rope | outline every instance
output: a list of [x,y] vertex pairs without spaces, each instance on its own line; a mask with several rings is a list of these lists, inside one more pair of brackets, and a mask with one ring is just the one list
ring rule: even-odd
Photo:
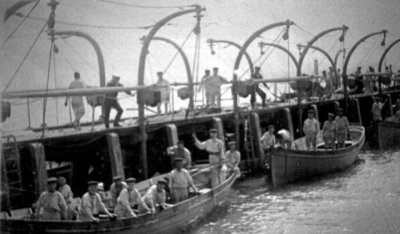
[[295,22],[294,26],[298,27],[299,29],[312,37],[313,37],[315,36],[311,33],[307,31],[301,27],[297,24]]
[[173,9],[180,8],[178,9],[189,7],[191,7],[191,5],[172,6],[148,6],[136,4],[124,3],[107,0],[97,0],[106,3],[123,6],[127,6],[136,8],[147,9]]
[[49,59],[47,74],[46,90],[46,94],[44,98],[43,99],[43,105],[42,122],[42,138],[44,138],[45,125],[47,100],[47,94],[49,87],[50,74],[51,66],[52,54],[53,56],[54,41],[52,41],[50,46]]
[[66,39],[62,38],[63,42],[73,50],[83,62],[85,62],[88,67],[92,70],[96,72],[97,75],[99,73],[98,70],[93,67],[90,63],[90,62],[85,59],[84,56],[81,55],[75,47],[74,47],[69,43],[68,43]]
[[[168,64],[166,68],[165,68],[163,73],[166,73],[176,58],[179,53],[179,51],[177,51],[172,58]],[[181,49],[185,44],[189,38],[191,34],[194,31],[192,30],[191,30],[183,42],[180,46]]]
[[[57,88],[57,83],[56,66],[56,57],[54,54],[53,59],[53,66],[54,82],[54,87]],[[58,101],[58,97],[55,98],[56,104],[56,122],[58,126],[59,124],[59,115],[58,117],[59,110]]]
[[0,48],[4,48],[3,47],[8,40],[12,37],[19,28],[26,20],[30,15],[36,7],[39,4],[40,0],[38,0],[35,4],[30,10],[28,13],[23,19],[11,33],[2,44]]
[[[288,74],[289,82],[286,82],[285,85],[286,86],[285,89],[287,89],[287,92],[290,96],[289,92],[290,93],[289,87],[290,79],[291,78],[290,75],[290,57],[288,53],[287,58]],[[287,47],[290,52],[290,36],[287,40]],[[291,99],[290,97],[289,99],[289,108],[291,105],[290,101]],[[277,92],[276,93],[277,95]]]
[[3,90],[4,93],[9,87],[13,80],[16,76],[16,75],[20,70],[26,59],[30,53],[40,36],[47,24],[46,22],[42,27],[41,29],[34,40],[32,44],[25,55],[23,59],[16,70],[6,86]]

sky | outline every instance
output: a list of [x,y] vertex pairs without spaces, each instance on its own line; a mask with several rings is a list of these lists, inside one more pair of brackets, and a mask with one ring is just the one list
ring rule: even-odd
[[[214,45],[215,55],[211,55],[207,39],[220,39],[233,41],[241,45],[257,30],[267,25],[289,19],[296,23],[291,27],[289,41],[284,41],[281,37],[283,27],[273,29],[265,33],[251,44],[247,51],[255,64],[260,66],[265,78],[276,78],[296,75],[294,65],[289,62],[287,55],[276,49],[264,48],[264,55],[260,54],[259,42],[275,42],[287,48],[298,58],[297,44],[305,44],[314,36],[324,30],[345,25],[349,27],[344,44],[338,41],[341,32],[334,32],[320,39],[315,45],[324,49],[333,57],[343,47],[349,50],[359,39],[368,34],[387,29],[386,45],[399,38],[400,0],[209,0],[150,0],[146,1],[132,0],[109,1],[93,0],[61,0],[56,10],[56,31],[77,30],[87,33],[97,40],[101,47],[105,60],[107,81],[113,73],[121,76],[121,82],[126,86],[136,86],[140,51],[142,45],[140,39],[150,31],[136,28],[152,25],[168,15],[194,4],[198,4],[206,8],[201,21],[199,74],[195,76],[195,80],[201,79],[204,70],[219,66],[221,75],[232,80],[234,62],[239,49],[223,44]],[[12,79],[7,91],[45,88],[48,74],[50,41],[45,32],[41,35],[19,71],[14,74],[44,23],[40,20],[28,19],[5,44],[5,40],[21,21],[20,17],[12,16],[5,22],[0,23],[0,87],[2,91]],[[72,80],[74,71],[79,71],[86,84],[99,85],[97,62],[93,48],[83,39],[70,37],[57,39],[56,44],[60,51],[52,58],[49,84],[50,88],[66,88]],[[156,83],[156,72],[165,70],[176,52],[171,46],[162,42],[152,41],[146,61],[145,84]],[[380,45],[382,35],[367,39],[356,51],[349,64],[349,70],[353,71],[356,66],[362,66],[364,70],[369,66],[376,66],[385,48]],[[173,20],[158,32],[157,36],[169,38],[181,46],[195,25],[194,13]],[[164,75],[171,82],[185,82],[186,78],[182,60],[178,55]],[[330,66],[326,58],[317,52],[311,50],[307,55],[301,71],[312,74],[314,58],[318,60],[320,72]],[[54,125],[57,114],[57,123],[63,122],[68,114],[68,108],[63,107],[64,100],[50,100],[50,120]],[[46,0],[42,0],[30,15],[36,18],[47,19],[50,11]],[[196,37],[191,33],[183,48],[192,65],[193,61]],[[40,125],[42,104],[39,100],[32,104],[32,125]],[[398,53],[400,49],[395,48],[388,54],[386,64],[393,64],[395,70],[400,68]],[[12,100],[14,113],[26,112],[26,100]],[[17,0],[2,0],[0,4],[0,16],[2,19],[5,10]],[[128,108],[135,108],[135,101],[120,94],[121,102]],[[90,27],[83,27],[76,24],[116,27],[130,27],[130,29],[102,29]],[[247,65],[243,59],[240,68],[241,79],[248,79]],[[34,4],[23,7],[19,12],[26,14]],[[15,122],[8,120],[6,127],[15,127]],[[27,124],[26,114],[17,121]],[[131,6],[112,4],[113,1],[132,5]],[[134,115],[133,112],[125,111],[124,116]],[[139,8],[138,5],[161,8]],[[178,99],[176,103],[186,104]],[[343,62],[340,56],[339,65]],[[227,89],[222,90],[229,95]],[[87,113],[86,120],[90,119]]]

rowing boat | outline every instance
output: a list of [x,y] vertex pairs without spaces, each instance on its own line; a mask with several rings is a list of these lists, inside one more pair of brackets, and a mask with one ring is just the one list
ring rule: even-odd
[[[216,207],[224,203],[226,195],[236,178],[236,173],[231,174],[224,182],[213,188],[206,188],[210,177],[210,170],[204,169],[193,175],[194,182],[199,189],[199,194],[154,214],[148,214],[138,215],[137,217],[123,218],[115,220],[100,220],[99,222],[73,221],[49,221],[27,220],[23,217],[5,218],[0,218],[1,229],[1,233],[22,233],[26,234],[31,233],[112,233],[122,234],[127,233],[133,234],[140,233],[176,233],[184,230],[190,224],[204,217]],[[165,175],[161,175],[139,183],[136,186],[142,194],[149,186]]]
[[320,135],[318,140],[317,149],[310,151],[306,150],[305,141],[304,137],[295,140],[296,149],[285,149],[281,148],[276,150],[271,156],[271,170],[272,184],[276,186],[305,179],[318,175],[341,170],[353,164],[357,158],[359,152],[365,141],[365,131],[363,127],[351,125],[349,128],[350,132],[350,140],[345,140],[345,148],[337,149],[325,149]]

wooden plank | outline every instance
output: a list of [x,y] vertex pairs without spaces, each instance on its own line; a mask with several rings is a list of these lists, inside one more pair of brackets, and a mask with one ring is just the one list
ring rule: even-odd
[[47,189],[47,172],[46,167],[45,152],[44,147],[42,143],[31,143],[27,146],[29,147],[30,155],[32,163],[32,170],[34,171],[33,176],[34,176],[33,180],[35,185],[34,188],[36,196],[37,199],[41,193]]
[[264,168],[265,166],[264,162],[265,160],[265,156],[264,151],[261,144],[260,140],[262,135],[261,130],[259,117],[258,113],[254,112],[252,112],[250,116],[251,116],[250,123],[251,123],[250,127],[252,128],[252,131],[251,131],[254,135],[255,140],[251,143],[255,145],[255,154],[256,158],[260,158],[260,165],[258,165],[259,167]]
[[125,179],[125,175],[124,170],[123,161],[120,144],[119,138],[118,134],[114,133],[108,133],[107,136],[107,141],[110,159],[111,167],[112,177],[116,176],[120,176],[123,180]]
[[214,117],[213,120],[214,126],[217,130],[218,137],[223,143],[223,150],[222,148],[223,152],[227,151],[225,149],[225,139],[223,123],[221,119],[222,118],[216,117]]

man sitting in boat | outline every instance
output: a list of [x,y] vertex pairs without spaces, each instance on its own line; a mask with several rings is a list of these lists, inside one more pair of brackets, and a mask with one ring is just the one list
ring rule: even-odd
[[344,148],[345,146],[345,140],[349,133],[349,123],[347,117],[343,116],[343,110],[344,109],[340,108],[338,110],[338,115],[335,120],[336,126],[336,137],[338,145],[338,148]]
[[74,209],[72,205],[73,194],[71,189],[69,185],[66,182],[66,181],[65,177],[62,176],[58,178],[58,182],[59,186],[58,190],[62,195],[65,201],[67,206],[65,219],[68,220],[72,220],[74,216],[76,216]]
[[229,149],[225,154],[226,164],[230,172],[235,172],[237,177],[240,177],[240,171],[239,164],[241,159],[241,155],[239,151],[236,150],[236,142],[233,141],[228,143],[229,147]]
[[322,132],[323,130],[323,139],[325,143],[325,149],[334,149],[334,144],[336,136],[336,123],[334,120],[334,114],[330,113],[328,113],[328,120],[327,120],[324,122]]
[[271,167],[270,166],[271,160],[271,155],[270,155],[276,143],[276,139],[274,134],[275,128],[273,125],[269,125],[268,127],[268,131],[264,133],[260,140],[261,141],[262,149],[263,147],[265,154],[266,152],[266,162],[263,163],[265,163],[267,168]]
[[192,178],[187,170],[183,168],[183,159],[181,158],[176,158],[174,161],[175,165],[175,169],[170,172],[169,177],[169,186],[171,190],[171,196],[172,200],[174,203],[178,203],[185,200],[189,197],[189,187],[193,188],[194,192],[197,193],[197,189],[194,183]]
[[97,190],[97,184],[99,184],[95,181],[89,181],[88,184],[88,192],[83,195],[82,198],[80,217],[80,220],[85,221],[99,221],[99,216],[100,212],[104,213],[105,214],[110,218],[114,218],[115,216],[109,212],[106,208],[104,204],[101,200],[100,195],[96,192]]
[[163,77],[163,72],[157,72],[158,80],[156,84],[158,86],[157,88],[160,93],[160,103],[158,103],[157,108],[158,114],[161,114],[161,107],[162,103],[164,103],[165,109],[165,113],[168,113],[168,108],[170,97],[170,91],[169,82],[165,79]]
[[309,111],[308,109],[308,118],[304,121],[303,130],[305,137],[307,150],[310,150],[311,146],[314,150],[316,149],[317,141],[317,135],[319,131],[320,127],[319,121],[314,117],[314,110],[310,109]]
[[218,185],[221,181],[221,175],[220,170],[224,161],[224,147],[223,142],[219,139],[217,137],[217,130],[213,128],[214,129],[210,129],[210,139],[207,140],[203,142],[200,142],[197,137],[195,133],[192,134],[192,136],[195,141],[195,143],[196,147],[202,150],[206,150],[208,152],[209,156],[209,163],[211,167],[212,165],[211,172],[211,186],[214,187]]
[[277,135],[276,139],[277,143],[276,147],[283,147],[285,149],[291,149],[292,147],[292,139],[291,135],[289,131],[285,129],[282,129],[277,132]]
[[140,213],[141,212],[151,212],[151,211],[144,202],[138,190],[134,187],[136,180],[135,178],[128,178],[127,180],[126,178],[127,188],[122,189],[117,199],[117,204],[114,210],[114,211],[118,218],[129,217],[136,217],[136,214],[134,213],[134,209],[138,209]]
[[189,150],[185,147],[184,148],[184,143],[182,140],[178,140],[177,145],[178,146],[172,146],[167,148],[167,154],[171,156],[171,161],[173,162],[175,158],[182,158],[183,160],[183,168],[187,169],[188,171],[191,167],[191,154]]
[[165,188],[167,185],[167,181],[164,179],[159,179],[156,185],[152,185],[147,191],[144,196],[143,199],[145,203],[153,213],[157,211],[161,211],[168,207],[169,206],[166,202],[166,193]]
[[[74,124],[74,128],[81,131],[80,120],[83,116],[85,113],[85,109],[83,100],[82,96],[72,96],[71,99],[71,104],[75,117]],[[75,80],[70,84],[69,89],[80,89],[85,88],[85,84],[80,80],[80,75],[79,71],[74,73],[74,78]],[[67,106],[68,104],[69,97],[67,96],[65,100],[65,101],[64,105]]]
[[66,208],[66,203],[61,193],[56,190],[57,182],[57,178],[52,177],[47,180],[48,189],[41,194],[37,202],[36,207],[36,217],[40,220],[60,221],[63,216],[64,219]]
[[114,207],[115,207],[117,203],[117,199],[119,195],[122,190],[128,187],[126,183],[123,181],[122,180],[121,176],[116,176],[113,178],[114,182],[113,182],[110,187],[111,201],[112,204],[109,206]]

